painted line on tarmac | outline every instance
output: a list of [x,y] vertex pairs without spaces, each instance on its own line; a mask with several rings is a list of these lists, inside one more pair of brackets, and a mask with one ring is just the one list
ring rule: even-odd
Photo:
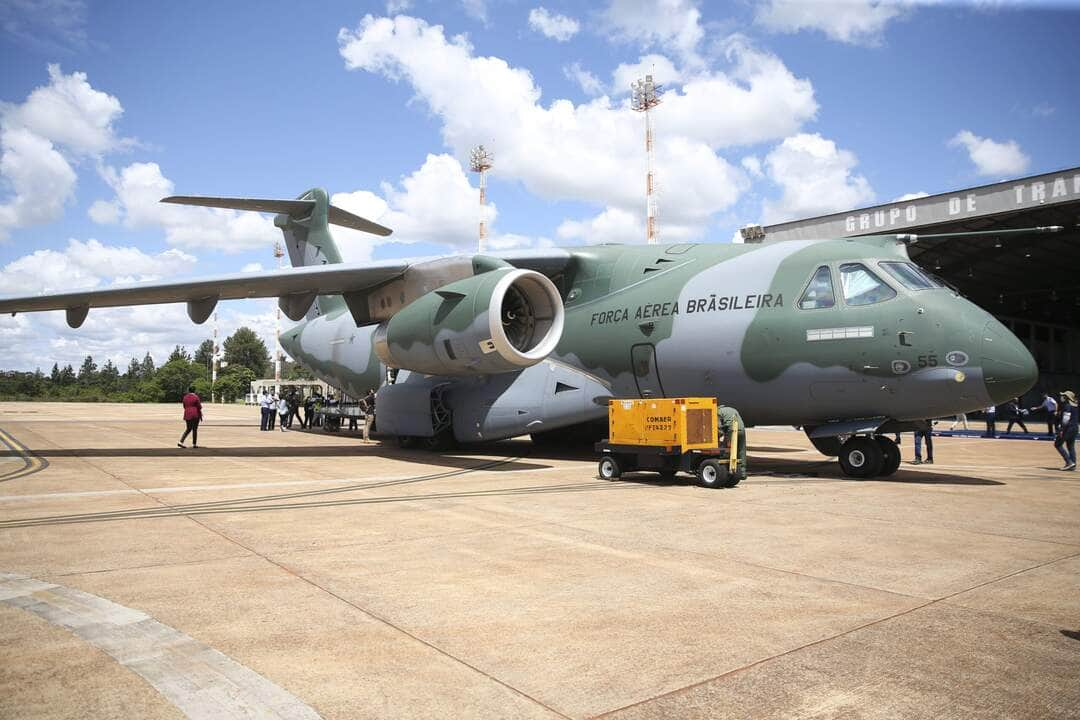
[[292,718],[316,720],[321,717],[314,709],[284,689],[233,659],[140,611],[117,604],[101,597],[26,576],[0,572],[0,603],[32,613],[53,625],[65,628],[89,644],[103,651],[123,666],[141,677],[190,719],[237,718]]
[[44,470],[49,464],[47,460],[36,455],[20,443],[11,435],[0,428],[0,442],[7,447],[10,451],[23,460],[23,467],[0,476],[0,483],[25,477]]
[[[22,495],[0,496],[0,503],[20,501],[139,495],[151,493],[163,494],[174,493],[268,488],[285,486],[338,485],[362,482],[365,478],[338,478],[340,479],[308,480],[230,484],[176,486],[117,490],[62,492]],[[559,466],[553,467],[537,468],[513,471],[517,473],[534,473],[573,470],[576,466]],[[416,477],[411,475],[385,476],[382,481],[408,480]],[[472,475],[504,475],[506,471],[483,471],[477,471]],[[590,462],[581,464],[590,469],[595,463]]]

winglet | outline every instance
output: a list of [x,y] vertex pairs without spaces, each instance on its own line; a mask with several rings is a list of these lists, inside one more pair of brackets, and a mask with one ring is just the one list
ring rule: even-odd
[[[271,213],[281,213],[297,217],[309,214],[315,206],[314,200],[293,199],[289,200],[277,199],[237,198],[197,196],[169,196],[159,201],[165,203]],[[329,223],[381,236],[387,236],[393,233],[391,229],[330,204],[327,219]]]

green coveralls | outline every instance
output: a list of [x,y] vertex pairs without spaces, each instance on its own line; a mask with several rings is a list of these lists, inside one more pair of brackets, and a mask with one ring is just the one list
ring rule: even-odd
[[718,429],[728,435],[735,420],[738,424],[737,438],[738,442],[736,476],[741,480],[747,477],[745,427],[741,415],[733,407],[718,405],[717,411],[718,419]]

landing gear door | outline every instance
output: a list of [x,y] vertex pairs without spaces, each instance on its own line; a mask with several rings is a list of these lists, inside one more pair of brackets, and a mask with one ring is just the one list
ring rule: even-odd
[[665,396],[660,380],[657,367],[655,347],[650,343],[632,345],[631,352],[631,360],[633,371],[639,394],[642,398],[659,397]]

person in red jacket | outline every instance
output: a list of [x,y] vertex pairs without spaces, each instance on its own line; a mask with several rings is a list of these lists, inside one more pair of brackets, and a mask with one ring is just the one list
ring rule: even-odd
[[198,426],[202,418],[202,408],[200,398],[195,392],[194,386],[190,386],[187,393],[182,397],[183,413],[183,418],[186,424],[186,429],[178,443],[178,447],[185,448],[184,442],[190,433],[192,440],[192,448],[198,448],[197,442]]

